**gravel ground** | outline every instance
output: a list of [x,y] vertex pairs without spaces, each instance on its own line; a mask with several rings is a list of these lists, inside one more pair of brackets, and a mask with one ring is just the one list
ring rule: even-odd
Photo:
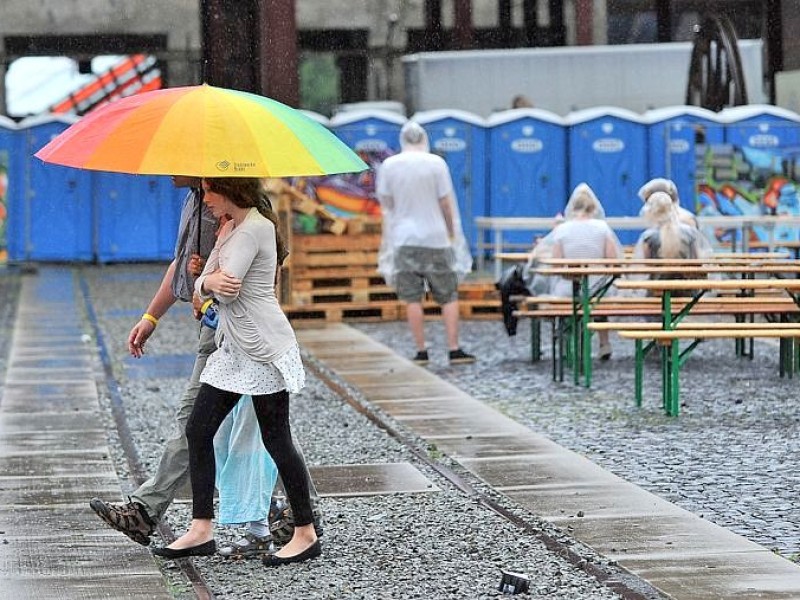
[[[440,489],[424,494],[400,494],[355,498],[322,498],[325,553],[321,559],[289,568],[265,570],[258,561],[231,562],[215,557],[194,560],[217,598],[436,599],[492,598],[504,597],[497,589],[502,568],[531,576],[530,598],[607,599],[619,597],[558,553],[547,550],[538,536],[520,530],[452,486],[404,446],[369,421],[312,375],[305,390],[293,398],[293,428],[310,465],[395,462],[411,462]],[[163,265],[83,267],[100,331],[112,361],[121,399],[142,460],[148,471],[154,471],[163,441],[171,427],[174,407],[188,375],[186,370],[196,348],[195,330],[187,306],[175,306],[160,323],[158,332],[148,344],[148,356],[140,362],[127,357],[125,342],[129,330],[147,304],[163,273]],[[535,523],[544,534],[557,539],[604,572],[614,574],[616,568],[548,524],[521,510],[503,497],[493,493],[509,509]],[[130,491],[130,475],[119,446],[109,411],[106,417],[111,448],[125,493]],[[491,372],[489,361],[482,353],[480,365],[453,371],[434,365],[447,379],[462,378],[458,385],[472,386],[478,372]],[[166,515],[167,523],[179,534],[189,522],[189,505],[175,502]],[[191,598],[172,561],[160,561],[176,598]],[[405,330],[403,326],[367,327],[378,339],[395,335],[402,341]],[[530,373],[521,356],[507,363],[527,388]],[[238,536],[241,532],[232,528],[217,528],[218,542]],[[481,333],[469,323],[468,347],[477,347]],[[480,324],[489,337],[499,324]],[[144,365],[149,369],[147,378],[136,375]],[[488,382],[483,381],[479,389],[488,393]],[[110,398],[104,393],[101,401],[108,407]],[[445,456],[441,462],[453,466]]]
[[[800,476],[795,470],[800,447],[800,405],[797,401],[797,379],[778,378],[777,344],[756,340],[755,360],[736,358],[731,340],[706,341],[699,345],[681,372],[681,413],[678,418],[666,417],[660,408],[660,363],[647,360],[643,408],[633,406],[633,343],[612,335],[613,357],[609,362],[596,361],[592,389],[575,386],[567,376],[564,383],[552,382],[549,354],[539,364],[530,362],[530,327],[522,321],[516,337],[508,337],[500,322],[473,321],[461,323],[461,345],[481,359],[475,366],[452,368],[446,364],[442,323],[428,322],[431,371],[507,415],[592,460],[608,470],[677,505],[796,561],[800,560],[800,510],[796,502]],[[406,355],[413,355],[413,344],[404,322],[353,325],[377,340]],[[544,327],[543,351],[549,352],[550,326]]]

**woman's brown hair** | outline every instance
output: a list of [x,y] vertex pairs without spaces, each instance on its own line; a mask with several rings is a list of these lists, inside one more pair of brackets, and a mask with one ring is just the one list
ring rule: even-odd
[[282,265],[289,252],[281,234],[278,219],[262,187],[260,178],[248,178],[230,177],[228,178],[208,178],[204,179],[210,191],[223,195],[239,208],[247,208],[256,207],[261,214],[275,225],[278,266]]

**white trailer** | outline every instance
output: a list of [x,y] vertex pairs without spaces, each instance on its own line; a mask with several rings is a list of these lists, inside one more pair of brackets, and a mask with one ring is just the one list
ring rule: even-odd
[[[419,53],[403,57],[408,112],[441,109],[459,109],[487,117],[494,112],[510,108],[512,97],[522,93],[532,99],[536,107],[564,116],[573,111],[599,106],[613,106],[641,113],[651,109],[685,104],[685,99],[692,47],[690,42],[674,43],[438,52]],[[757,104],[765,102],[762,56],[764,43],[760,40],[739,40],[738,44],[750,103]]]

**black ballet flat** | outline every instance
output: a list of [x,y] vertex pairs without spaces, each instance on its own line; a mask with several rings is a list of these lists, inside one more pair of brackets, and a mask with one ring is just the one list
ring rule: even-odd
[[279,557],[275,555],[262,556],[262,562],[265,567],[275,567],[287,564],[302,562],[320,556],[322,549],[321,543],[318,539],[315,543],[302,552],[296,555],[288,557]]
[[216,553],[216,543],[213,539],[202,544],[190,547],[178,549],[172,549],[167,547],[153,548],[152,550],[153,554],[169,559],[176,559],[194,556],[208,556]]

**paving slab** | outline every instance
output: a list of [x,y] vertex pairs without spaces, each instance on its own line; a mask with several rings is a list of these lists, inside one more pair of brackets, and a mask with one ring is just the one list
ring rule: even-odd
[[18,598],[91,600],[96,598],[133,599],[168,599],[172,597],[150,552],[107,528],[88,507],[87,499],[95,495],[121,495],[118,478],[111,461],[101,417],[93,365],[94,346],[82,343],[83,332],[76,324],[81,322],[71,271],[44,268],[35,276],[23,277],[19,307],[14,330],[0,409],[0,585],[5,598]]
[[310,473],[320,496],[329,497],[341,497],[368,496],[386,494],[434,492],[439,489],[413,465],[409,463],[383,463],[377,464],[333,465],[309,467]]
[[[305,350],[410,430],[460,462],[466,468],[531,511],[565,529],[571,535],[676,600],[737,599],[779,599],[800,598],[800,567],[759,545],[676,506],[600,468],[591,461],[526,428],[404,358],[396,355],[397,367],[390,367],[392,350],[345,324],[331,324],[319,327],[298,329],[297,337]],[[369,364],[374,359],[376,367],[370,376]]]
[[[320,497],[360,497],[392,494],[425,493],[440,491],[438,487],[411,463],[398,463],[353,464],[337,465],[309,465],[309,472]],[[191,489],[186,485],[176,497],[180,501],[191,502]]]

